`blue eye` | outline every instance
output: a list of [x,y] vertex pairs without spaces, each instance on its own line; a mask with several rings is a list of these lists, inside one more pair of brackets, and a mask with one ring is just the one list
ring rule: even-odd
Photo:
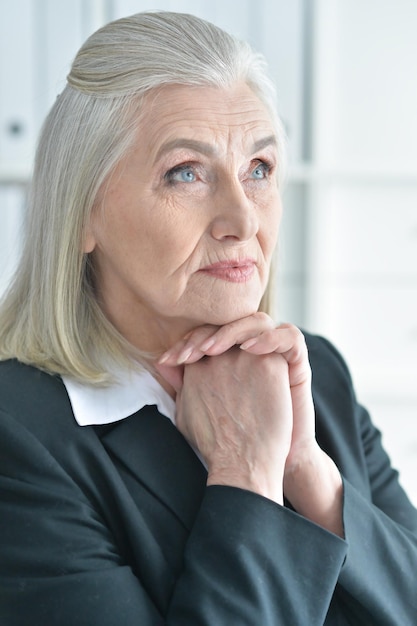
[[197,179],[195,172],[194,174],[193,168],[189,165],[183,165],[174,168],[167,172],[165,176],[166,180],[171,183],[194,183]]
[[251,175],[252,178],[260,180],[266,178],[267,175],[270,169],[270,167],[267,163],[263,162],[261,162],[252,170]]

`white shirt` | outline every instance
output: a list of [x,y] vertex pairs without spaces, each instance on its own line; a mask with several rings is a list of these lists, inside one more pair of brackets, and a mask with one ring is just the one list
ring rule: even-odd
[[[81,383],[67,376],[61,376],[67,391],[76,421],[81,426],[103,425],[123,420],[148,405],[156,405],[160,413],[170,419],[175,426],[176,403],[155,378],[146,370],[139,371],[123,370],[111,370],[116,382],[106,387],[99,387]],[[192,446],[195,453],[203,465],[207,468],[205,461],[198,450]]]
[[81,383],[67,376],[62,377],[63,381],[68,393],[75,419],[80,426],[100,425],[112,423],[125,419],[147,405],[156,405],[160,413],[169,418],[175,424],[175,402],[152,375],[147,371],[126,371],[118,370],[113,373],[117,382],[106,387],[99,387]]

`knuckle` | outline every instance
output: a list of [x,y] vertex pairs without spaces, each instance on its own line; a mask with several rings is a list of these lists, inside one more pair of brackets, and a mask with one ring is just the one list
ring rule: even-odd
[[306,341],[303,334],[298,327],[294,326],[292,326],[291,331],[292,332],[295,339],[296,340],[301,343]]
[[296,326],[292,324],[288,323],[284,323],[286,324],[282,324],[277,328],[280,329],[287,330],[294,339],[294,341],[301,343],[305,343],[305,339],[304,335],[300,329]]
[[264,355],[260,357],[256,357],[260,365],[261,370],[265,373],[275,373],[288,370],[288,365],[287,361],[283,355],[276,352],[272,352],[272,353]]
[[273,320],[272,319],[267,313],[260,311],[257,312],[253,314],[253,318],[258,321],[264,325],[269,325],[269,326],[273,324]]

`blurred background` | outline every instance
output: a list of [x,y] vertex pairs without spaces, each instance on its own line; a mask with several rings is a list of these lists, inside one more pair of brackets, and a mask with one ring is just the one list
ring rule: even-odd
[[42,120],[64,84],[73,55],[88,35],[107,21],[142,10],[159,9],[190,12],[210,20],[245,39],[266,56],[278,90],[279,109],[288,133],[290,164],[284,192],[285,213],[279,251],[278,304],[279,320],[293,322],[305,329],[329,337],[341,351],[351,369],[359,400],[369,408],[375,422],[384,432],[384,442],[410,496],[417,503],[417,229],[417,4],[414,0],[108,0],[14,0],[0,7],[0,293],[5,289],[19,253],[27,189],[30,182],[33,153]]

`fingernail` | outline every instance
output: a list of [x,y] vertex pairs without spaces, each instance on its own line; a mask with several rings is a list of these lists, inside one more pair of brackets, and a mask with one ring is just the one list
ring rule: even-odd
[[176,362],[177,362],[178,365],[185,363],[192,353],[194,348],[192,347],[188,348],[186,348],[181,352],[180,353]]
[[157,362],[158,364],[162,364],[166,362],[169,358],[170,357],[170,353],[168,352],[166,352],[159,358]]
[[257,339],[255,338],[251,338],[253,339],[250,339],[241,344],[240,347],[241,349],[245,350],[251,347],[257,343]]
[[204,342],[201,345],[199,349],[203,352],[207,351],[209,349],[215,344],[215,340],[213,338],[209,338]]

